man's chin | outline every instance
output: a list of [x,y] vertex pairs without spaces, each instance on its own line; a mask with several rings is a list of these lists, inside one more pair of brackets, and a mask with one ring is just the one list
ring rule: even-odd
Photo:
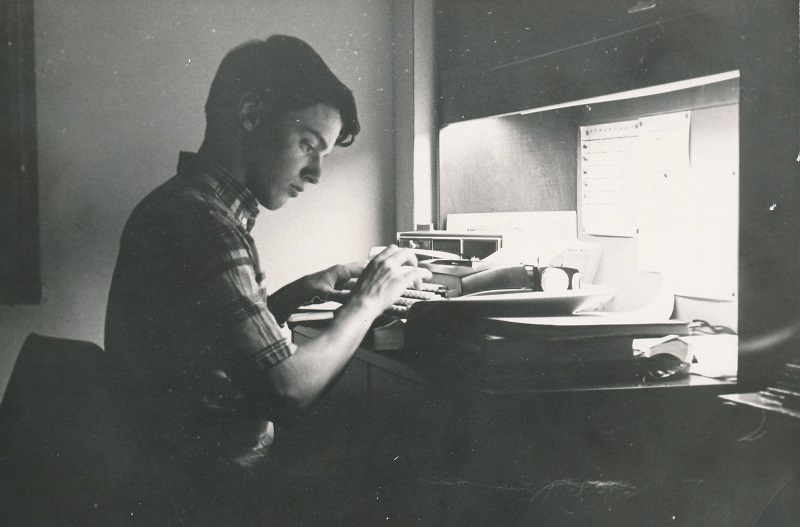
[[281,197],[279,198],[274,198],[267,201],[263,201],[259,200],[259,202],[265,209],[273,211],[277,210],[283,207],[287,203],[288,199],[285,197]]

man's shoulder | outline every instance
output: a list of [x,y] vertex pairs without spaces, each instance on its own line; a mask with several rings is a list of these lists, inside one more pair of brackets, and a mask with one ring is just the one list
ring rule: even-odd
[[135,208],[131,216],[131,223],[158,223],[165,229],[193,230],[211,227],[219,228],[225,226],[235,227],[236,223],[231,213],[217,197],[189,178],[180,175],[176,175],[149,193]]

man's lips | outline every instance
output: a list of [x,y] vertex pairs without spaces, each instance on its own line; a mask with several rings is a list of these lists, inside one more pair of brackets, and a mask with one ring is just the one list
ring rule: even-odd
[[303,192],[304,190],[305,189],[301,186],[294,185],[290,185],[290,188],[294,191],[293,195],[295,196],[298,194]]

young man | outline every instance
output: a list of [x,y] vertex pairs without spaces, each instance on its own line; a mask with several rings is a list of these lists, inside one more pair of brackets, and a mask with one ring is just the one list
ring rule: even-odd
[[[124,230],[108,301],[105,348],[120,359],[120,381],[128,390],[147,444],[163,459],[177,460],[181,467],[235,475],[255,470],[267,457],[274,433],[271,421],[308,410],[344,368],[373,321],[409,286],[430,274],[417,266],[412,253],[391,246],[369,262],[335,266],[302,278],[267,297],[257,251],[250,233],[261,206],[274,211],[321,179],[323,159],[337,146],[349,146],[360,130],[353,96],[306,43],[292,37],[274,36],[264,41],[248,42],[230,52],[222,62],[212,84],[206,106],[207,125],[203,143],[196,154],[181,153],[177,175],[146,197],[134,210]],[[303,303],[326,297],[353,277],[359,277],[352,293],[331,324],[316,340],[299,345],[291,343],[280,328],[288,315]]]

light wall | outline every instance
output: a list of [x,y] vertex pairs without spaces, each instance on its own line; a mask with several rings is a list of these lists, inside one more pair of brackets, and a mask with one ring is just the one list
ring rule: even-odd
[[388,243],[394,233],[394,87],[392,1],[342,0],[333,3],[316,0],[229,0],[141,0],[134,2],[35,0],[35,29],[43,302],[37,306],[0,306],[0,394],[5,388],[18,349],[29,332],[102,343],[106,298],[123,225],[133,206],[151,190],[174,174],[179,150],[197,150],[204,128],[203,104],[216,67],[226,51],[243,41],[276,33],[292,34],[308,41],[355,94],[363,130],[352,147],[337,150],[326,160],[321,183],[277,212],[264,211],[254,232],[272,290],[296,277],[334,263],[365,258],[371,246]]
[[436,105],[436,74],[434,66],[434,0],[398,0],[393,3],[393,20],[395,27],[395,95],[396,165],[396,226],[398,231],[411,230],[417,225],[433,223],[435,216],[435,200],[433,195],[438,151],[438,127]]

